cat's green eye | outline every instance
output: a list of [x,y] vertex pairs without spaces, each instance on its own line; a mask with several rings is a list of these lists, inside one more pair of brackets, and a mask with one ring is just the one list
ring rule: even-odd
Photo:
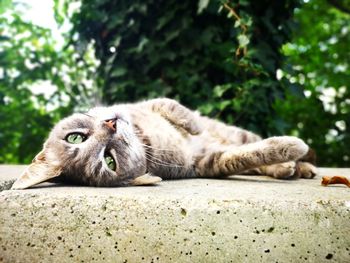
[[114,159],[109,155],[106,155],[104,158],[107,165],[109,169],[113,170],[114,172],[116,168],[116,163]]
[[66,140],[68,143],[75,144],[79,144],[85,141],[86,140],[86,136],[82,135],[84,134],[78,133],[73,133],[69,134],[66,138]]

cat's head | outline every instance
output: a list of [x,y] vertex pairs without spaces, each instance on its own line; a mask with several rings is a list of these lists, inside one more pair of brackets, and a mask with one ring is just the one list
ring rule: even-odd
[[57,177],[61,178],[66,181],[81,185],[102,186],[115,186],[138,185],[152,184],[162,180],[158,177],[146,174],[146,161],[144,149],[134,130],[130,117],[126,109],[116,107],[108,108],[102,107],[100,108],[95,108],[85,114],[75,114],[62,120],[55,125],[43,147],[42,151],[35,157],[32,163],[15,183],[11,189],[23,189],[47,180]]

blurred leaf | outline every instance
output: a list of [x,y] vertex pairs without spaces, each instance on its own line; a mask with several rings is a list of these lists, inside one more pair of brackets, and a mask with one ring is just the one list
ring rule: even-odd
[[208,4],[209,4],[210,0],[199,0],[198,5],[197,13],[200,14],[202,13],[205,8],[207,8]]
[[125,75],[127,71],[125,68],[114,68],[111,74],[111,77],[119,77]]
[[1,0],[0,3],[0,15],[4,13],[12,4],[12,0]]
[[241,35],[243,34],[237,36],[237,37],[239,44],[240,47],[244,47],[248,45],[250,41],[249,38],[245,35]]

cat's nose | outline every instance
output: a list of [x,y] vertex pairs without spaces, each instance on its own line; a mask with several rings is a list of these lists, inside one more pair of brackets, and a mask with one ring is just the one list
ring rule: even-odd
[[112,120],[105,120],[105,122],[106,126],[112,130],[114,131],[112,132],[116,132],[116,120],[114,119],[110,119]]

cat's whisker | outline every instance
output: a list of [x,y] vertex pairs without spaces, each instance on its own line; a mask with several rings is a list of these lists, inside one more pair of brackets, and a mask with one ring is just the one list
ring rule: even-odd
[[177,152],[174,150],[166,149],[158,148],[144,144],[141,145],[143,146],[150,149],[159,151],[170,152]]
[[155,164],[171,167],[185,167],[182,165],[174,164],[166,162],[165,162],[162,160],[153,156],[148,153],[146,153],[146,159],[151,162]]
[[[159,159],[153,156],[146,151],[145,152],[145,159],[148,161],[157,165],[159,165],[171,167],[177,167],[177,165],[169,164],[171,163],[166,163]],[[131,146],[130,144],[129,148],[132,152],[134,147],[135,146]],[[141,166],[146,167],[147,169],[147,165],[142,163],[141,162]],[[152,160],[155,159],[156,159],[156,161]]]
[[167,164],[172,165],[172,163],[167,162],[163,161],[160,157],[159,159],[160,156],[157,156],[153,154],[147,153],[149,152],[146,152],[146,156],[147,156],[156,160],[157,161]]
[[168,167],[177,168],[181,168],[184,166],[172,164],[160,163],[150,159],[147,157],[146,156],[146,160],[154,164],[163,166]]
[[91,118],[92,118],[94,117],[86,113],[80,113]]
[[[153,155],[152,155],[146,151],[145,152],[145,156],[146,160],[154,164],[169,167],[174,167],[172,168],[179,167],[185,167],[181,165],[172,164],[164,161],[158,158]],[[130,145],[129,148],[132,152],[134,147],[134,146]],[[144,165],[143,163],[142,166],[146,167],[145,163]]]
[[[148,161],[158,165],[160,165],[172,167],[179,167],[179,165],[175,165],[170,163],[165,162],[162,160],[158,158],[153,155],[152,156],[149,152],[145,151],[145,156]],[[134,146],[130,145],[129,147],[132,152],[134,147]]]
[[[140,144],[146,148],[148,148],[154,150],[168,152],[176,152],[175,150],[160,148],[155,147],[142,143]],[[134,133],[140,138],[140,137],[143,138],[148,138],[139,132],[140,131],[135,130],[134,129]]]
[[149,157],[154,159],[160,162],[171,166],[171,165],[179,167],[182,166],[180,167],[185,167],[185,166],[177,164],[172,164],[174,163],[167,162],[163,160],[162,159],[161,157],[163,156],[162,153],[156,153],[152,152],[152,154],[146,151],[146,155]]

